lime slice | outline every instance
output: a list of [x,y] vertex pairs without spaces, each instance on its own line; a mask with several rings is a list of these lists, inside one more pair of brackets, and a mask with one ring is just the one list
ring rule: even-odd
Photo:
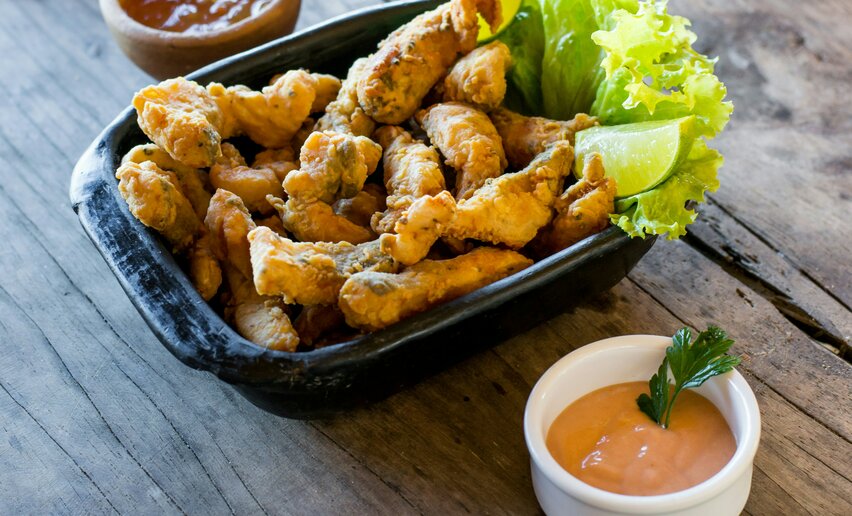
[[478,40],[480,43],[489,41],[505,30],[512,22],[520,6],[521,0],[502,0],[501,4],[502,12],[502,23],[496,32],[492,33],[488,25],[483,18],[479,14],[479,31]]
[[644,122],[612,126],[602,126],[589,128],[576,134],[575,157],[575,174],[579,179],[582,175],[585,157],[592,153],[599,153],[602,157],[606,176],[615,178],[617,187],[617,197],[623,198],[652,189],[668,178],[688,154],[694,140],[692,128],[695,122],[694,115],[680,119]]

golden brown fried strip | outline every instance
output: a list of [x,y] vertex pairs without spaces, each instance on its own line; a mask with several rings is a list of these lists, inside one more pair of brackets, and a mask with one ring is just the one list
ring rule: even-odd
[[218,261],[211,250],[212,243],[209,236],[206,232],[201,238],[197,239],[187,253],[187,257],[189,268],[189,275],[196,289],[205,301],[209,301],[217,292],[222,282],[222,271]]
[[397,30],[381,43],[377,52],[369,57],[357,86],[358,100],[364,111],[376,121],[388,124],[399,124],[412,116],[418,108],[426,94],[447,71],[459,55],[466,54],[475,48],[478,31],[477,10],[495,30],[502,23],[499,0],[452,0],[431,11],[421,14]]
[[384,179],[388,194],[386,201],[387,210],[373,217],[371,225],[376,233],[387,233],[392,231],[396,223],[413,202],[426,195],[436,195],[445,190],[445,183],[438,154],[434,148],[412,138],[411,134],[397,126],[383,126],[376,131],[375,137],[384,149],[383,161]]
[[399,274],[393,274],[369,271],[353,275],[344,284],[340,292],[339,306],[345,315],[348,324],[366,331],[375,331],[440,304],[466,294],[530,266],[532,261],[514,251],[482,247],[452,259],[436,261],[425,260],[407,268]]
[[499,108],[490,114],[493,123],[502,138],[504,147],[510,166],[516,169],[520,169],[526,167],[534,157],[542,152],[546,146],[556,141],[569,141],[573,147],[575,133],[593,126],[598,125],[598,119],[582,113],[577,114],[571,121],[556,121],[540,117],[527,117],[503,108]]
[[335,213],[360,226],[369,227],[371,219],[375,213],[379,213],[386,209],[386,195],[385,190],[381,185],[369,183],[354,197],[347,199],[341,199],[335,202],[333,206]]
[[423,259],[428,253],[432,246],[443,234],[454,218],[456,209],[456,204],[454,199],[448,191],[444,191],[435,196],[424,196],[414,201],[395,225],[394,230],[395,234],[383,234],[380,238],[381,249],[403,265],[412,265]]
[[302,342],[307,345],[312,346],[316,344],[318,340],[332,332],[345,326],[345,318],[337,305],[311,305],[303,307],[301,312],[294,321],[294,326]]
[[505,75],[512,62],[510,50],[505,44],[499,41],[495,41],[475,49],[455,63],[447,76],[436,85],[437,94],[442,102],[458,101],[466,103],[486,112],[493,110],[502,104],[506,91],[507,85]]
[[226,122],[225,117],[217,103],[203,87],[194,82],[178,77],[142,89],[134,95],[133,105],[137,112],[138,125],[147,136],[174,159],[189,167],[202,168],[210,166],[220,154],[221,132]]
[[311,112],[316,99],[320,81],[315,74],[311,74],[303,70],[291,70],[279,77],[272,85],[265,87],[260,91],[255,91],[245,86],[226,87],[217,83],[211,83],[207,88],[210,95],[214,98],[220,109],[224,113],[232,134],[243,133],[259,144],[269,148],[280,148],[288,145]]
[[332,207],[328,204],[321,201],[304,202],[297,198],[290,198],[286,202],[281,199],[270,196],[267,200],[278,212],[284,227],[301,242],[345,242],[357,244],[373,240],[376,236],[369,228],[355,224],[343,216],[335,214]]
[[258,345],[266,348],[291,352],[296,351],[299,341],[299,337],[292,325],[287,312],[288,308],[280,299],[258,295],[250,278],[246,278],[235,268],[228,266],[226,270],[231,297],[225,311],[226,318],[232,321],[235,328],[240,335]]
[[230,191],[241,198],[248,210],[266,214],[271,212],[272,208],[266,200],[266,195],[282,196],[284,192],[280,180],[274,169],[264,167],[256,168],[247,166],[246,162],[235,146],[225,142],[222,146],[222,154],[210,170],[210,180],[213,187]]
[[377,241],[356,245],[345,243],[315,243],[295,242],[277,235],[269,228],[260,227],[249,233],[255,287],[260,294],[282,296],[285,302],[308,305],[319,304],[336,304],[339,290],[347,278],[356,273],[367,270],[390,271],[396,269],[393,260],[381,252]]
[[582,179],[567,189],[555,202],[556,215],[550,224],[542,229],[530,245],[537,256],[543,257],[557,252],[591,235],[601,231],[609,225],[609,216],[614,210],[614,199],[616,192],[616,181],[612,178],[604,177],[604,167],[600,155],[594,153],[586,160]]
[[369,136],[375,127],[375,122],[364,111],[358,102],[357,91],[358,82],[367,62],[367,58],[359,58],[352,64],[335,100],[326,107],[326,113],[316,122],[315,131],[332,131],[351,134],[358,136]]
[[457,170],[456,189],[456,199],[464,199],[468,197],[488,179],[500,176],[507,164],[500,136],[488,116],[482,112],[465,104],[453,102],[434,105],[417,113],[417,120],[427,133],[432,143],[439,149],[446,159],[446,164]]
[[210,239],[210,248],[216,258],[223,264],[227,264],[237,270],[247,278],[252,278],[251,263],[247,235],[256,226],[244,204],[240,198],[231,192],[219,189],[213,196],[204,222]]
[[182,192],[191,203],[196,214],[200,220],[204,218],[211,195],[207,188],[209,179],[206,173],[198,169],[184,165],[173,158],[168,153],[151,143],[134,146],[122,159],[121,164],[131,161],[137,163],[142,163],[146,161],[152,161],[161,169],[173,172],[177,178]]
[[449,237],[460,239],[472,238],[519,249],[535,237],[536,233],[551,220],[554,203],[573,161],[573,149],[568,141],[559,141],[549,147],[520,172],[506,174],[490,180],[470,197],[458,203],[455,220],[446,232]]
[[381,156],[381,147],[368,138],[326,131],[312,133],[305,142],[300,152],[300,169],[289,173],[284,182],[284,188],[289,196],[301,199],[306,202],[317,200],[330,204],[340,198],[352,198],[362,189],[367,176],[374,171]]
[[266,168],[273,170],[280,183],[284,180],[288,174],[299,167],[298,161],[292,149],[288,147],[278,149],[267,149],[257,154],[252,164],[252,168]]
[[175,252],[185,251],[202,232],[202,225],[191,203],[181,191],[177,177],[173,172],[161,169],[152,160],[141,163],[127,161],[118,168],[115,176],[119,181],[119,192],[127,203],[131,213],[145,225],[159,232],[170,244]]

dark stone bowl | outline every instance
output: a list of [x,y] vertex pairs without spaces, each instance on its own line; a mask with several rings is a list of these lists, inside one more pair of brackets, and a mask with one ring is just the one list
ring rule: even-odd
[[[262,349],[238,335],[202,300],[157,234],[132,217],[118,191],[114,173],[122,155],[133,146],[148,141],[138,127],[132,108],[126,109],[102,132],[76,164],[69,194],[82,225],[135,306],[162,343],[187,366],[211,372],[265,410],[288,417],[304,418],[321,416],[385,396],[471,354],[531,328],[619,282],[654,243],[654,239],[631,239],[618,228],[610,228],[501,281],[377,332],[343,343],[307,352],[292,353]],[[354,58],[370,53],[389,32],[439,1],[394,3],[358,11],[213,64],[189,77],[203,84],[212,81],[261,87],[275,73],[299,67],[343,76]]]

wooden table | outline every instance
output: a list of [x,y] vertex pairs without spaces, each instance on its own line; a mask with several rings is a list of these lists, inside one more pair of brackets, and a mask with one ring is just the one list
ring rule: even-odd
[[[721,56],[718,70],[737,106],[734,118],[717,144],[726,156],[721,189],[712,196],[687,238],[677,242],[660,241],[628,277],[610,291],[528,333],[478,355],[384,402],[326,421],[303,422],[276,418],[254,407],[212,375],[183,367],[152,335],[82,231],[67,201],[68,180],[73,163],[96,134],[128,103],[133,92],[151,81],[120,53],[104,27],[95,0],[0,0],[0,393],[0,513],[393,513],[537,513],[521,426],[524,403],[535,380],[555,360],[581,345],[608,336],[633,333],[670,334],[683,324],[701,328],[715,321],[737,338],[736,351],[746,356],[742,368],[758,397],[764,421],[748,514],[852,514],[852,369],[849,364],[852,329],[852,101],[852,32],[848,28],[852,7],[848,0],[680,0],[672,8],[692,18],[704,52]],[[305,1],[301,28],[373,0]]]

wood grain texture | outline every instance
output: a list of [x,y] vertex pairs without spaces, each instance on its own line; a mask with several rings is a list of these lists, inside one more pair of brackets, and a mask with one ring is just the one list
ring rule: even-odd
[[[287,421],[262,412],[210,375],[184,367],[155,340],[81,230],[67,202],[68,176],[79,154],[149,78],[133,67],[110,40],[94,0],[0,1],[0,167],[0,400],[0,513],[148,513],[271,514],[338,513],[434,514],[461,513],[537,514],[521,426],[524,404],[534,382],[556,359],[590,341],[625,333],[669,334],[680,325],[721,324],[737,338],[736,350],[747,355],[742,367],[760,402],[764,426],[748,515],[852,513],[852,368],[822,343],[846,354],[852,325],[849,265],[850,142],[850,105],[845,98],[852,59],[848,2],[681,0],[671,8],[692,17],[706,52],[722,54],[718,70],[738,106],[728,131],[717,142],[727,157],[721,188],[686,241],[659,243],[634,272],[608,293],[490,351],[478,355],[380,403],[326,421]],[[304,0],[301,27],[373,2]]]

